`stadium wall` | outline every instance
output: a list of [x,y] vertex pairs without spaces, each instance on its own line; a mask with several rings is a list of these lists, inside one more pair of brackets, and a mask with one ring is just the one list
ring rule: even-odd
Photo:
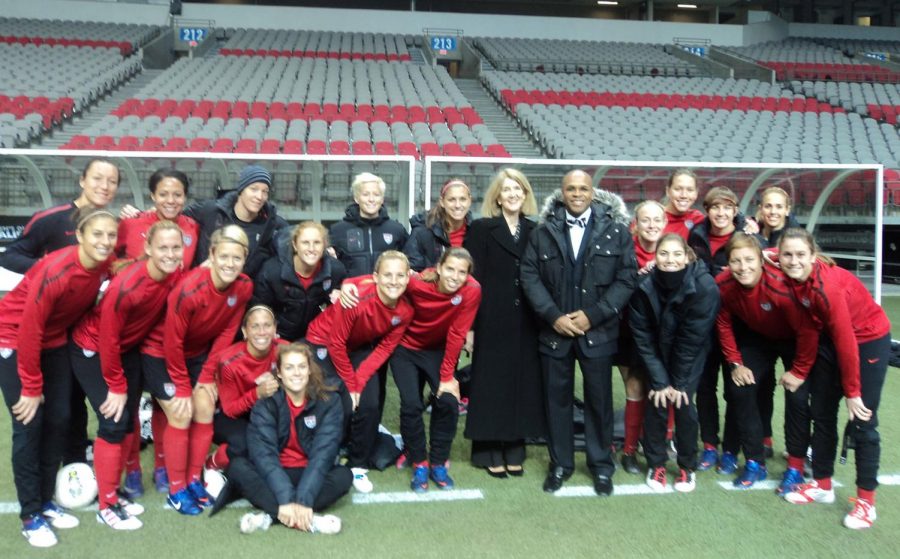
[[61,19],[68,20],[159,25],[165,25],[168,21],[168,4],[140,4],[84,0],[0,0],[0,13],[5,17],[45,19]]

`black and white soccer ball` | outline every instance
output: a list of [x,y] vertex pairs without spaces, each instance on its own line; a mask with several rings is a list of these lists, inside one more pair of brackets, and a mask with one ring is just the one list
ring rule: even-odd
[[60,469],[56,477],[55,500],[62,508],[75,509],[89,506],[98,496],[98,485],[92,468],[87,464],[78,462],[69,464]]

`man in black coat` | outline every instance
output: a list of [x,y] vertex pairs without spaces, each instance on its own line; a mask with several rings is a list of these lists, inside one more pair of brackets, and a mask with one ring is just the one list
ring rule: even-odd
[[539,340],[546,400],[550,468],[543,486],[545,492],[556,492],[574,471],[573,403],[574,395],[574,365],[576,357],[583,373],[585,409],[585,431],[587,462],[598,495],[607,496],[613,492],[612,476],[615,469],[612,451],[613,417],[611,375],[613,357],[618,348],[619,320],[636,285],[637,266],[633,242],[628,226],[630,220],[621,198],[605,191],[593,189],[591,175],[575,169],[564,176],[561,190],[546,199],[541,223],[531,236],[521,266],[521,280],[526,296],[542,322]]

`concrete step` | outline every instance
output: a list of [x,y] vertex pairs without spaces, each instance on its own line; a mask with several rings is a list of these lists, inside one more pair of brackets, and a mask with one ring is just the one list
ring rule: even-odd
[[32,143],[30,147],[48,149],[57,148],[70,140],[74,136],[79,134],[93,124],[97,122],[114,110],[126,100],[136,94],[165,70],[159,69],[152,70],[144,69],[130,80],[121,84],[93,105],[89,107],[58,128],[53,130],[50,134],[43,136]]
[[472,106],[479,114],[487,127],[506,148],[509,153],[515,157],[541,158],[546,157],[526,133],[520,128],[512,117],[487,91],[478,79],[456,79],[455,82]]

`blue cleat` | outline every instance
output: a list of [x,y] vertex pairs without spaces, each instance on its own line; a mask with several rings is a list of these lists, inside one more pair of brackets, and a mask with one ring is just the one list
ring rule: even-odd
[[198,506],[205,508],[215,504],[215,500],[207,491],[202,481],[198,480],[193,480],[187,487],[187,489]]
[[425,493],[428,489],[428,480],[429,468],[426,461],[419,465],[414,465],[413,471],[413,475],[411,483],[411,489],[417,493]]
[[733,481],[733,485],[738,488],[745,489],[751,489],[756,482],[765,480],[767,476],[767,471],[766,467],[753,460],[748,460],[745,465],[743,472]]
[[450,490],[454,488],[454,482],[447,472],[447,467],[443,465],[433,466],[430,473],[430,478],[441,490]]
[[167,504],[176,511],[184,515],[196,516],[202,514],[202,508],[198,505],[189,491],[188,488],[184,488],[174,494],[169,494],[167,498]]
[[727,451],[722,454],[717,471],[719,474],[726,475],[734,474],[737,470],[738,467],[736,455]]
[[708,448],[703,450],[697,469],[699,471],[705,471],[714,467],[718,462],[718,454],[716,448]]
[[143,496],[145,490],[142,481],[142,474],[140,470],[136,470],[126,474],[123,490],[124,494],[130,499],[133,500]]
[[158,493],[168,493],[169,483],[167,473],[165,467],[155,468],[153,476],[155,488]]
[[781,483],[776,490],[776,495],[783,496],[792,491],[795,486],[802,484],[805,482],[803,475],[798,469],[788,468],[785,472]]

